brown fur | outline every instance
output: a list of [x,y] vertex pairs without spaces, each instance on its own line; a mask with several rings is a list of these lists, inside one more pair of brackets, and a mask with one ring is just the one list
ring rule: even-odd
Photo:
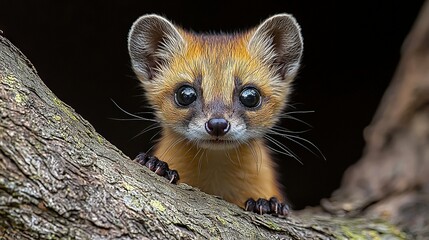
[[[290,83],[296,74],[302,52],[302,41],[299,31],[299,27],[290,15],[281,14],[268,19],[257,28],[244,33],[237,34],[209,35],[193,34],[175,26],[165,19],[155,15],[146,15],[137,20],[130,32],[129,47],[133,67],[147,93],[147,98],[153,107],[162,127],[162,136],[156,147],[155,155],[170,164],[170,168],[178,171],[182,182],[197,187],[210,194],[221,196],[226,200],[241,206],[249,198],[259,198],[282,197],[275,171],[275,166],[263,138],[264,134],[277,122],[281,113],[285,107],[291,90]],[[177,106],[174,97],[176,89],[185,83],[194,87],[198,92],[198,102],[188,107]],[[204,131],[204,124],[213,117],[226,119],[231,125],[231,131],[224,136],[215,139]],[[244,86],[256,87],[262,98],[261,106],[253,109],[246,109],[238,100],[238,94]],[[226,140],[219,144],[210,140]]]
[[196,187],[207,193],[219,196],[230,202],[243,206],[245,201],[251,197],[255,199],[262,198],[268,199],[274,196],[283,199],[275,173],[275,166],[266,150],[264,141],[259,140],[255,140],[247,145],[241,146],[237,149],[212,151],[214,150],[200,150],[193,144],[185,140],[175,144],[180,137],[172,133],[167,130],[164,136],[157,146],[155,154],[168,163],[171,168],[177,170],[180,176],[180,181]]

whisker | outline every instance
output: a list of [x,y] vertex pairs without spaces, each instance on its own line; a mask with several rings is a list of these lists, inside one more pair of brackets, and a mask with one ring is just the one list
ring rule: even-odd
[[[313,148],[317,150],[317,152],[321,155],[324,160],[326,160],[326,158],[319,148],[312,142],[304,138],[297,136],[285,134],[278,133],[274,131],[269,131],[269,133],[283,137],[299,145],[306,149],[313,154],[317,156],[317,154],[312,150],[308,147],[298,141],[299,140],[304,141],[305,142],[311,145]],[[298,140],[294,140],[297,139],[299,139]]]
[[313,110],[305,110],[301,111],[293,111],[285,112],[281,114],[280,115],[280,116],[284,115],[295,114],[301,114],[312,113],[316,112]]
[[[205,151],[201,152],[201,155],[198,159],[198,181],[201,174],[201,158],[204,153],[204,152]],[[196,156],[197,157],[200,152],[203,148],[198,148],[198,150],[195,156],[194,155],[194,160]]]
[[[171,150],[172,146],[176,144],[177,141],[183,141],[184,138],[178,137],[180,138],[175,139],[175,140],[172,144],[171,143],[168,147],[160,156],[157,157],[161,158],[167,154],[165,153],[167,153]],[[163,135],[160,139],[161,142],[162,140],[167,138],[171,135],[173,134],[171,133],[167,135]]]
[[263,153],[262,155],[262,151],[261,147],[262,148],[260,144],[257,144],[257,147],[259,154],[256,155],[260,157],[257,157],[257,158],[260,163],[259,164],[259,171],[262,165],[262,159]]
[[203,148],[198,147],[198,143],[197,145],[197,152],[194,156],[191,161],[192,163],[194,161],[200,152]]
[[[144,134],[145,133],[158,128],[160,128],[162,127],[157,124],[159,123],[154,123],[150,125],[144,129],[139,133],[130,139],[132,140]],[[152,140],[152,139],[153,138],[149,139]]]
[[284,115],[282,116],[282,115],[278,117],[284,119],[289,119],[297,121],[302,123],[310,127],[312,127],[312,125],[302,120],[292,116],[288,115]]
[[273,143],[282,150],[276,149],[275,148],[268,145],[266,146],[268,147],[272,150],[276,151],[278,153],[291,157],[295,158],[295,155],[290,152],[290,151],[279,146],[280,145],[273,140],[275,139],[270,139],[266,138],[271,142]]
[[316,155],[313,151],[306,146],[296,140],[295,140],[284,134],[281,134],[274,132],[269,131],[269,134],[271,134],[275,135],[280,136],[289,140],[301,146],[312,153],[312,154]]
[[285,128],[279,126],[275,126],[270,129],[272,130],[284,133],[300,134],[310,131],[310,129],[299,131],[295,131],[289,130]]
[[[261,164],[262,164],[262,160],[260,163],[259,159],[260,160],[258,156],[258,155],[255,150],[249,142],[245,141],[244,144],[246,144],[247,147],[251,150],[252,154],[253,158],[254,157],[256,165],[257,173],[259,173]],[[259,150],[261,149],[258,146]]]
[[[166,152],[171,151],[169,150],[174,149],[175,146],[179,143],[183,142],[185,139],[186,138],[179,138],[179,140],[175,141],[173,144],[168,147],[168,151],[167,149]],[[171,159],[175,157],[176,156],[172,155],[169,160],[170,163]]]
[[208,160],[207,149],[204,148],[203,152],[204,150],[204,152],[206,163],[207,164],[208,164]]
[[111,120],[120,121],[147,121],[147,119],[133,118],[116,118],[110,117],[107,119]]
[[155,146],[155,144],[151,146],[146,152],[146,153],[150,153],[150,152]]
[[189,146],[187,151],[184,153],[184,156],[188,156],[186,155],[188,154],[191,149],[192,151],[192,147],[194,146],[190,145],[190,141],[186,141],[185,146]]
[[136,114],[152,114],[153,116],[154,112],[152,111],[140,111],[135,113]]
[[229,151],[225,151],[225,154],[231,163],[234,164],[235,163],[230,154]]
[[239,164],[240,168],[241,166],[240,151],[239,146],[236,146],[235,145],[234,150],[236,154],[237,160]]
[[150,141],[152,141],[158,134],[162,132],[162,129],[160,130],[153,135],[149,140]]
[[289,103],[288,106],[289,107],[293,109],[294,109],[298,108],[296,107],[300,105],[305,105],[303,103],[295,102],[293,103]]
[[296,154],[295,154],[288,148],[283,144],[277,140],[272,137],[268,135],[265,135],[264,138],[265,138],[271,142],[276,146],[281,149],[282,150],[280,150],[273,148],[271,149],[279,153],[283,153],[284,155],[292,157],[298,161],[299,163],[303,164],[303,163]]
[[274,152],[284,155],[292,157],[296,160],[301,164],[304,165],[302,161],[298,159],[297,159],[294,157],[290,155],[289,154],[282,151],[274,148],[270,146],[267,146],[267,148]]
[[151,119],[142,117],[135,114],[133,114],[127,111],[122,108],[112,99],[111,100],[117,108],[123,112],[124,113],[132,117],[134,117],[140,120],[148,121],[157,122],[159,122],[154,119]]
[[[170,150],[174,149],[174,148],[176,145],[184,140],[184,138],[177,138],[173,143],[169,145],[165,151],[160,155],[163,156],[163,157],[167,155],[167,154]],[[168,158],[169,162],[171,159],[171,157],[175,157],[173,156],[175,155],[171,156],[169,160]]]

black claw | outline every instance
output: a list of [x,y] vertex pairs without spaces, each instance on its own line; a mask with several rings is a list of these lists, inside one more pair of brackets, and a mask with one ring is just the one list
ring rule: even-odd
[[290,212],[290,209],[288,205],[286,204],[281,204],[281,206],[280,210],[279,215],[284,216],[288,216]]
[[139,153],[135,158],[134,160],[141,164],[141,165],[145,165],[148,159],[148,155],[145,153]]
[[155,171],[156,169],[156,165],[159,160],[155,157],[153,156],[149,156],[147,161],[145,165],[147,167],[152,171]]
[[259,198],[256,202],[256,206],[254,212],[255,212],[261,215],[266,213],[270,213],[271,209],[270,208],[270,204],[268,200],[261,198]]
[[177,171],[176,170],[172,170],[168,169],[165,173],[164,177],[167,178],[170,182],[171,183],[176,184],[179,179],[179,175]]
[[269,201],[270,209],[272,213],[277,214],[280,212],[281,204],[278,200],[277,198],[273,197],[271,197]]
[[161,176],[164,176],[166,172],[167,169],[169,169],[168,166],[169,165],[165,162],[158,160],[158,162],[156,164],[155,169],[155,173]]
[[254,211],[256,205],[256,201],[252,198],[249,198],[245,203],[245,211]]
[[155,156],[151,156],[145,153],[141,153],[136,156],[135,161],[145,166],[158,175],[167,178],[170,182],[176,184],[179,179],[179,175],[177,171],[169,169],[168,164],[165,162],[160,160],[156,157]]
[[256,202],[253,198],[249,198],[245,203],[245,210],[247,211],[251,211],[262,215],[263,214],[267,214],[265,213],[272,214],[278,216],[285,216],[289,215],[290,211],[288,205],[283,203],[279,202],[277,198],[273,197],[268,200],[261,198],[259,198]]

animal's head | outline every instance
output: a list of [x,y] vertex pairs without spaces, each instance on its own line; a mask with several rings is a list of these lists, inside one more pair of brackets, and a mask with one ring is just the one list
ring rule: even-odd
[[144,15],[134,23],[129,33],[128,46],[133,70],[141,81],[151,104],[164,128],[168,128],[202,147],[216,149],[229,148],[262,136],[275,124],[286,104],[291,90],[291,83],[298,71],[303,49],[303,44],[299,26],[294,18],[287,14],[278,14],[267,19],[255,28],[245,32],[233,34],[198,34],[185,31],[159,15]]

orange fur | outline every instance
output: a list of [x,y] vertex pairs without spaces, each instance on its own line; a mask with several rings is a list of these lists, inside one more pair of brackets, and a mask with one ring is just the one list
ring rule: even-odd
[[170,168],[178,171],[180,176],[180,181],[196,187],[207,193],[219,196],[228,201],[243,207],[246,200],[250,198],[264,198],[268,199],[274,196],[280,200],[283,199],[276,177],[275,170],[275,165],[272,161],[266,149],[264,141],[258,140],[253,141],[247,145],[241,146],[237,149],[212,151],[203,149],[201,150],[197,149],[195,145],[185,140],[177,142],[180,137],[166,129],[162,139],[157,146],[155,155],[169,164]]
[[[194,34],[175,26],[166,19],[156,15],[144,15],[134,23],[129,36],[129,49],[134,70],[145,88],[147,97],[162,127],[162,136],[157,145],[154,155],[168,163],[171,169],[177,170],[180,176],[180,181],[199,188],[207,193],[220,196],[226,200],[243,207],[246,200],[250,198],[254,199],[275,197],[283,199],[276,176],[274,163],[263,139],[269,128],[274,126],[287,103],[292,81],[296,74],[302,52],[302,40],[299,27],[292,16],[285,14],[279,14],[268,19],[257,28],[244,33],[211,35]],[[188,85],[197,89],[197,102],[186,107],[180,106],[175,101],[175,91],[182,85]],[[262,99],[259,107],[249,109],[239,102],[239,93],[247,86],[256,88]],[[223,136],[213,136],[206,132],[205,125],[212,118],[227,120],[232,129]]]

